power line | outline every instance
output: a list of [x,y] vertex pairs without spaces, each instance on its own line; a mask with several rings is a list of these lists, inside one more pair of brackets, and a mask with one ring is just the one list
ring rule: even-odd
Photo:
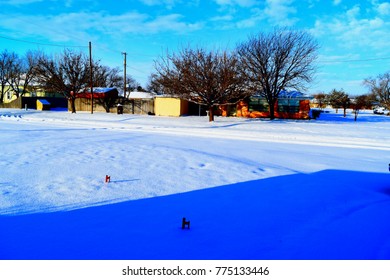
[[[103,51],[114,53],[122,53],[123,51],[116,49],[115,49],[100,45],[98,41],[95,45],[96,45],[95,49],[105,50]],[[142,54],[134,52],[127,52],[127,55],[135,57],[139,57],[140,56],[145,57],[154,58],[158,55],[146,54]]]
[[7,37],[2,35],[0,35],[0,39],[1,38],[8,40],[16,41],[25,43],[37,45],[50,46],[54,47],[71,48],[88,48],[88,46],[78,46],[64,45],[48,43],[35,42],[26,40],[19,39]]
[[127,69],[131,69],[139,72],[145,74],[149,74],[145,72],[145,71],[137,69],[137,68],[132,67],[128,65],[126,67]]
[[390,57],[381,57],[377,58],[373,58],[359,59],[335,60],[329,60],[317,61],[320,63],[339,63],[356,62],[365,62],[372,61],[389,60],[390,58]]
[[[81,46],[65,45],[61,44],[45,43],[32,41],[21,39],[13,38],[1,35],[0,34],[0,38],[2,38],[8,40],[16,41],[25,43],[30,44],[45,46],[59,47],[64,48],[89,48],[89,46]],[[118,53],[116,54],[122,53],[122,51],[101,45],[98,43],[96,44],[95,45],[95,49],[97,48],[105,51],[113,53]],[[41,26],[35,23],[28,22],[26,21],[22,18],[18,17],[17,20],[21,21],[26,23],[33,24],[39,28],[42,28],[47,30],[54,31],[53,29],[49,28],[46,26]],[[155,57],[155,56],[144,54],[135,53],[131,53],[129,54],[133,56],[151,57]],[[129,68],[135,71],[145,74],[144,71],[142,71],[133,67],[126,66],[124,67]],[[80,41],[80,39],[73,36],[73,38],[79,41]],[[60,33],[65,34],[65,33],[59,31]],[[59,30],[55,30],[56,33]],[[66,34],[66,36],[69,36],[69,34]]]
[[[0,35],[0,39],[1,38],[8,40],[21,42],[29,44],[39,45],[46,46],[58,47],[65,48],[89,48],[89,46],[84,46],[78,45],[80,46],[68,45],[55,44],[49,43],[45,43],[32,41],[20,39],[12,38],[6,36]],[[145,74],[145,72],[143,71],[127,65],[126,68],[128,68],[139,72]],[[115,53],[119,53],[120,52],[112,49],[104,48],[100,47],[100,49],[101,49]]]

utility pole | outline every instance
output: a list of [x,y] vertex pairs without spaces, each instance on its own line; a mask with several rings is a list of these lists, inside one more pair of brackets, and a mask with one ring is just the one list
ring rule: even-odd
[[94,103],[93,94],[93,73],[92,56],[92,46],[90,41],[89,43],[89,53],[90,71],[90,81],[91,99],[91,114],[93,114],[93,107]]
[[126,62],[127,64],[126,59],[127,54],[126,52],[122,52],[122,53],[124,56],[124,98],[126,98],[126,92],[127,88],[126,81],[126,69],[127,65]]

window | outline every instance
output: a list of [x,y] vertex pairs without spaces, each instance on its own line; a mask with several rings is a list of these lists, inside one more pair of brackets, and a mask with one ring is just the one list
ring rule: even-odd
[[294,99],[284,98],[280,98],[282,99],[278,99],[278,110],[279,112],[294,113],[298,113],[299,111],[299,99]]
[[269,112],[269,106],[266,100],[262,98],[250,98],[249,104],[249,111]]

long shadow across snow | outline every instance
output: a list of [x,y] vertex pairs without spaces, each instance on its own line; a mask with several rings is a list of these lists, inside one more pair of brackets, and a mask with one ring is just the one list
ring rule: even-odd
[[[335,170],[327,170],[310,174],[298,174],[245,182],[184,193],[63,212],[0,217],[0,259],[78,260],[89,259],[95,260],[120,259],[181,259],[185,260],[202,259],[384,259],[390,259],[390,175],[383,173],[371,173]],[[191,229],[181,230],[181,221],[183,217],[191,221]]]

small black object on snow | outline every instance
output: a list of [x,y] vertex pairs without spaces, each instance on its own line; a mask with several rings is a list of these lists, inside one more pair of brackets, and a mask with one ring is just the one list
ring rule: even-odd
[[183,217],[182,222],[182,229],[186,229],[184,228],[190,229],[190,221],[186,221],[186,219],[187,218]]

